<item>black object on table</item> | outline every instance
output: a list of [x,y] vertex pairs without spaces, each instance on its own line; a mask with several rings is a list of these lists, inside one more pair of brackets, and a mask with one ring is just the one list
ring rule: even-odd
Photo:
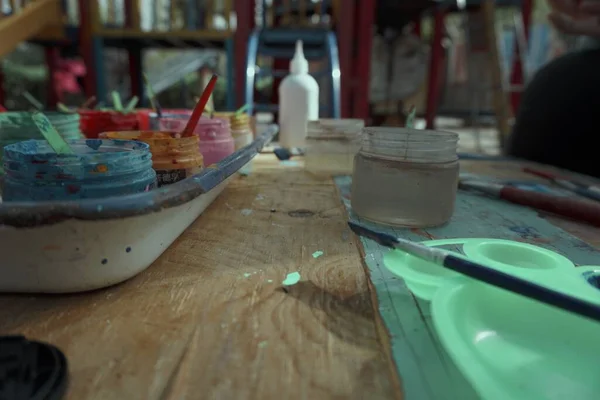
[[66,358],[59,349],[49,344],[28,340],[22,336],[0,336],[0,400],[58,400],[62,399],[66,391],[68,383],[68,366]]

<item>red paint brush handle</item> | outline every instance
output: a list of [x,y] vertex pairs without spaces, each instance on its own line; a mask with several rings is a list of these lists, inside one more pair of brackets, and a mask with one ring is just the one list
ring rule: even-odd
[[500,197],[511,202],[534,208],[569,218],[575,220],[588,223],[595,226],[600,226],[600,204],[598,204],[573,198],[552,195],[505,186],[500,193]]
[[523,172],[538,176],[539,177],[551,180],[559,178],[556,175],[549,172],[543,171],[528,167],[524,167],[526,168],[523,168]]

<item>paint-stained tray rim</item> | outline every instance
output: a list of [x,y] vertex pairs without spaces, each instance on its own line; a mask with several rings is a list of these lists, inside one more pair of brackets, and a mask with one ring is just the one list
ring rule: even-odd
[[8,202],[0,204],[0,226],[25,227],[31,227],[54,224],[69,219],[94,220],[101,220],[121,218],[143,215],[184,204],[211,190],[246,164],[260,152],[264,146],[269,143],[278,131],[278,126],[274,124],[268,126],[266,131],[256,138],[252,143],[229,156],[214,165],[209,166],[194,176],[168,186],[148,192],[116,197],[67,201],[25,202]]

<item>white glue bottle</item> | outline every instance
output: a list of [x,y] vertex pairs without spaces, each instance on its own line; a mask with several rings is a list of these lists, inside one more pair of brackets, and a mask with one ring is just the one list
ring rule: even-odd
[[279,87],[279,125],[280,129],[279,140],[281,146],[288,149],[305,146],[305,142],[307,130],[307,122],[319,119],[319,87],[317,81],[308,73],[309,69],[308,62],[304,56],[303,49],[303,44],[300,40],[296,42],[296,48],[294,56],[290,63],[290,74],[284,78]]

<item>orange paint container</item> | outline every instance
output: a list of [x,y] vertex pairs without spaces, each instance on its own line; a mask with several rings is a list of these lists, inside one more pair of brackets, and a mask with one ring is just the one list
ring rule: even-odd
[[156,172],[158,186],[166,185],[174,183],[196,174],[200,172],[203,168],[203,157],[199,150],[199,140],[198,136],[182,137],[177,137],[180,132],[154,131],[123,131],[119,132],[106,132],[99,135],[104,138],[130,140],[140,141],[149,144],[152,155],[153,168]]

